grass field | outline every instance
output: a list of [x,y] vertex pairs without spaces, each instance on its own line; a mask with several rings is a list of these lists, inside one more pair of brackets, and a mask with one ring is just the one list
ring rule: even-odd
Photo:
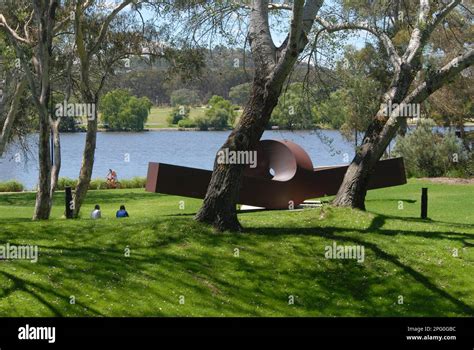
[[[62,194],[58,193],[52,219],[48,222],[30,222],[35,194],[28,193],[0,195],[0,243],[39,245],[39,262],[0,260],[0,316],[443,316],[474,316],[474,185],[443,185],[411,180],[406,186],[370,191],[367,202],[368,212],[328,207],[290,211],[268,211],[239,214],[245,229],[243,234],[215,233],[209,228],[193,221],[192,216],[199,207],[199,200],[145,193],[139,190],[91,191],[82,210],[86,217],[96,202],[102,205],[104,219],[95,222],[87,218],[71,221],[61,219]],[[341,245],[359,245],[365,247],[365,259],[363,263],[348,259],[333,260],[324,258],[325,248],[334,242]],[[429,187],[429,220],[419,220],[420,188]],[[120,204],[126,205],[132,218],[119,220],[112,217]],[[185,209],[179,209],[180,201],[184,201]],[[73,296],[76,304],[69,303]]]
[[[178,126],[169,126],[167,122],[167,118],[170,114],[173,108],[171,107],[153,107],[151,110],[145,127],[149,129],[158,129],[176,127]],[[190,118],[195,118],[201,116],[203,116],[205,112],[205,108],[197,107],[192,107],[190,113]]]

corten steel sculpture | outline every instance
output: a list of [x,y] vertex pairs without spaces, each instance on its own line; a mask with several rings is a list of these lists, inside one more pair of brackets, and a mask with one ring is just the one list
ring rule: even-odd
[[[314,167],[308,154],[298,145],[290,141],[262,140],[257,147],[257,165],[254,169],[247,165],[243,175],[238,203],[270,209],[286,209],[291,205],[297,206],[307,199],[336,194],[347,170],[347,166]],[[151,163],[148,168],[146,191],[197,198],[204,198],[212,175],[212,171],[160,163]],[[403,158],[393,158],[386,160],[379,161],[369,183],[368,189],[375,189],[406,184],[406,179]]]

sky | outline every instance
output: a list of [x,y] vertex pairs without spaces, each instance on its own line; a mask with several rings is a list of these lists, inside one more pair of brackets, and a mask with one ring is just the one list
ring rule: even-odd
[[[278,22],[273,18],[271,18],[272,33],[272,37],[276,45],[278,46],[285,40],[287,33],[288,26],[290,21],[289,16],[287,19],[282,21]],[[354,46],[359,49],[363,47],[366,41],[370,41],[371,39],[370,34],[369,36],[364,32],[353,32],[350,38],[346,39],[345,44]],[[145,20],[154,18],[153,12],[145,9],[143,9],[142,14]],[[323,9],[334,5],[334,0],[327,0],[324,4]],[[217,44],[223,44],[221,41]],[[281,26],[284,25],[284,27]]]

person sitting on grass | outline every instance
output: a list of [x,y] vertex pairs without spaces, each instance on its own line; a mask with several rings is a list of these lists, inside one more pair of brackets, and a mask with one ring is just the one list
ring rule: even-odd
[[124,205],[121,205],[120,207],[120,211],[119,209],[116,214],[116,218],[120,218],[129,217],[129,215],[127,211],[126,210]]
[[91,219],[100,219],[101,217],[101,212],[100,207],[99,205],[95,205],[95,207],[91,214]]

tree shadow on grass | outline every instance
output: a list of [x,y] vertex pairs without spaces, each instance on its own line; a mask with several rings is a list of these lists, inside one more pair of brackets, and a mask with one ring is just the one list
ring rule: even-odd
[[436,220],[430,219],[432,218],[422,219],[419,217],[402,217],[377,213],[378,212],[368,211],[380,218],[379,220],[384,220],[384,223],[387,219],[394,220],[403,221],[407,221],[424,224],[428,223],[445,226],[462,228],[463,229],[474,229],[474,224],[462,223],[451,222]]
[[[59,298],[63,300],[69,300],[70,296],[62,295],[54,290],[42,286],[38,283],[24,280],[12,274],[5,271],[0,270],[0,274],[4,275],[4,277],[12,281],[13,285],[8,288],[3,290],[2,298],[8,297],[12,293],[16,292],[21,291],[30,295],[34,298],[38,300],[41,304],[45,306],[51,311],[54,316],[62,316],[62,313],[39,293],[34,290],[38,290],[45,295],[51,295]],[[85,308],[92,311],[96,316],[102,316],[102,314],[93,308],[89,306],[87,306],[80,302],[76,300],[76,304]]]
[[376,215],[373,219],[370,226],[363,231],[368,233],[375,232],[382,235],[396,236],[397,235],[410,235],[428,238],[448,239],[451,240],[458,241],[467,247],[472,247],[474,244],[466,241],[469,240],[474,240],[474,233],[442,231],[425,232],[421,231],[405,231],[389,229],[382,229],[388,219],[391,220],[410,221],[410,222],[426,224],[427,223],[452,227],[454,226],[462,228],[474,228],[474,225],[464,224],[456,224],[448,223],[432,220],[428,220],[417,218],[402,218],[395,216],[374,214]]
[[411,199],[404,199],[396,198],[398,199],[392,198],[375,198],[371,199],[367,199],[366,201],[367,203],[374,202],[397,202],[397,203],[401,201],[406,203],[410,203],[412,204],[417,202],[417,200]]
[[448,239],[462,242],[466,245],[469,245],[464,241],[469,238],[474,238],[474,234],[470,234],[447,232],[419,232],[381,229],[388,217],[380,216],[376,216],[369,227],[365,229],[351,229],[335,227],[320,227],[316,228],[304,227],[248,227],[245,231],[249,234],[263,235],[267,236],[288,235],[320,236],[328,239],[341,242],[354,243],[369,249],[379,258],[384,260],[401,269],[424,287],[440,297],[448,301],[453,305],[464,315],[474,316],[474,308],[453,296],[437,286],[428,278],[408,265],[401,262],[398,257],[383,250],[377,244],[357,238],[342,235],[349,232],[368,233],[375,233],[385,235],[408,235],[421,236],[432,239]]
[[[394,293],[407,284],[407,278],[417,281],[408,291],[415,303],[408,313],[420,315],[441,315],[451,313],[473,315],[473,308],[437,286],[426,276],[400,261],[398,257],[383,250],[377,244],[345,235],[352,232],[364,234],[376,230],[379,235],[425,235],[431,239],[461,240],[463,233],[443,232],[430,233],[388,230],[383,228],[388,217],[375,216],[369,227],[360,229],[334,227],[249,227],[243,235],[215,234],[206,226],[202,226],[185,217],[163,218],[134,223],[133,229],[137,232],[147,229],[153,237],[144,242],[134,239],[131,258],[123,258],[123,246],[127,244],[127,234],[109,236],[107,241],[96,238],[95,223],[74,226],[59,234],[54,226],[45,227],[38,239],[43,242],[39,249],[44,253],[39,264],[27,265],[23,267],[44,277],[51,265],[60,271],[44,282],[30,282],[10,273],[0,272],[14,283],[10,291],[20,290],[32,293],[42,305],[47,305],[50,297],[65,298],[70,294],[81,296],[87,293],[95,294],[113,286],[115,291],[106,294],[106,304],[100,304],[101,298],[90,302],[82,300],[83,306],[94,315],[120,316],[161,315],[156,304],[127,311],[127,301],[153,297],[163,303],[178,304],[174,292],[193,291],[195,297],[192,303],[206,315],[234,314],[256,316],[268,316],[270,312],[279,315],[312,315],[398,315],[403,312],[389,303],[383,293]],[[405,274],[402,280],[383,281],[384,264],[375,270],[349,261],[329,261],[320,254],[315,256],[316,249],[320,248],[320,238],[363,245],[389,266],[395,266]],[[286,299],[293,292],[299,298],[295,309],[290,308]],[[232,248],[241,246],[242,258],[232,256]],[[424,287],[435,296],[432,301],[425,301]],[[184,229],[168,232],[162,230],[171,224]],[[63,241],[44,240],[58,235],[69,237]],[[49,310],[57,316],[62,312],[50,304]],[[55,289],[56,281],[61,281],[60,289]],[[353,304],[343,304],[347,300],[353,300]],[[110,226],[100,224],[105,230]],[[383,297],[384,303],[378,302]],[[159,286],[163,282],[166,287]]]

